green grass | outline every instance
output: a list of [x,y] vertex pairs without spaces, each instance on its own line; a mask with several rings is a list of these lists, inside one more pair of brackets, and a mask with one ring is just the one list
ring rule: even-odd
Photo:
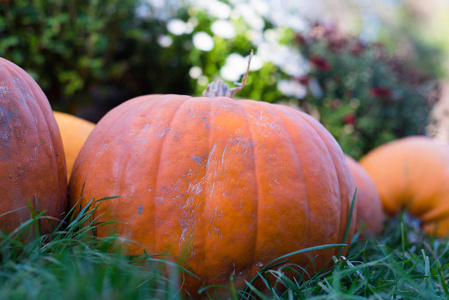
[[[32,214],[30,221],[25,223],[16,231],[10,234],[1,233],[0,248],[1,253],[0,272],[0,299],[158,299],[188,299],[190,295],[182,295],[179,287],[185,276],[195,276],[192,272],[175,264],[169,259],[159,256],[151,256],[146,253],[140,256],[129,256],[115,250],[113,244],[120,238],[114,235],[106,238],[97,238],[95,234],[97,227],[109,225],[93,219],[93,212],[102,201],[91,202],[75,218],[72,214],[57,225],[52,233],[43,236],[40,231],[41,224],[46,218],[43,213]],[[249,279],[247,289],[240,291],[230,288],[235,299],[440,299],[447,299],[449,295],[449,245],[447,240],[431,238],[422,233],[413,222],[409,222],[406,213],[387,223],[383,233],[375,239],[365,240],[355,237],[348,255],[332,258],[335,266],[309,279],[301,267],[293,265],[279,266],[289,256],[308,250],[303,249],[272,262],[272,268],[263,270],[259,275],[268,286],[263,293],[253,287]],[[200,293],[215,299],[213,288],[203,288]],[[285,276],[285,271],[297,273],[296,280]],[[273,281],[264,280],[267,276],[277,279]],[[339,245],[324,245],[321,247],[334,247]],[[31,232],[34,238],[27,238]]]

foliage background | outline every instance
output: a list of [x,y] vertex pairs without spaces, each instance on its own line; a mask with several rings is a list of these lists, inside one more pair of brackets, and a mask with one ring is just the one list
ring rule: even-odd
[[[232,85],[244,73],[248,54],[252,48],[255,53],[247,86],[239,93],[238,97],[291,105],[302,109],[319,119],[336,138],[345,152],[357,158],[376,146],[398,137],[425,133],[431,110],[439,94],[438,80],[443,76],[443,70],[438,62],[442,55],[441,49],[423,41],[416,35],[400,36],[412,51],[397,51],[391,39],[385,38],[385,31],[378,31],[383,44],[363,37],[362,31],[357,34],[344,33],[337,26],[293,15],[289,24],[272,13],[276,4],[260,1],[198,1],[89,0],[80,2],[55,0],[41,1],[14,0],[0,2],[0,55],[16,63],[32,75],[43,89],[55,110],[65,111],[96,122],[109,110],[132,97],[153,93],[164,93],[200,95],[210,81],[220,77]],[[392,31],[392,37],[398,37],[397,31]]]

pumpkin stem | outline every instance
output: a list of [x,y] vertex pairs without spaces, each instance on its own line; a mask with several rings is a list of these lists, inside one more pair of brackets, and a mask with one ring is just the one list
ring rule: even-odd
[[244,88],[246,82],[250,67],[251,60],[253,55],[253,50],[251,50],[249,58],[248,63],[247,69],[241,82],[234,82],[234,84],[238,86],[231,88],[222,80],[218,80],[209,84],[206,89],[202,94],[204,97],[208,97],[212,98],[217,97],[225,97],[234,98],[235,93],[239,91]]

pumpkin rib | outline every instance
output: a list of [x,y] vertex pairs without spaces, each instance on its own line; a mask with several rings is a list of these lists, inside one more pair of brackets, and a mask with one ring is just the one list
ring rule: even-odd
[[257,246],[259,231],[259,204],[260,196],[259,189],[260,183],[257,175],[256,154],[257,152],[253,150],[256,146],[254,143],[254,135],[252,130],[250,124],[247,112],[243,100],[236,103],[238,103],[243,113],[250,135],[251,140],[250,143],[254,145],[251,149],[252,153],[253,165],[253,169],[255,181],[256,198],[255,199],[255,236],[252,253],[253,261],[249,264],[249,268],[250,268],[257,263],[256,258],[257,250]]
[[[118,127],[122,126],[122,123],[116,122],[109,122],[112,124],[107,124],[105,132],[104,132],[100,143],[89,143],[90,135],[80,151],[80,153],[75,162],[73,172],[79,172],[75,168],[82,160],[86,159],[86,154],[88,160],[90,160],[88,167],[85,168],[80,172],[87,171],[88,174],[83,183],[80,184],[81,188],[86,182],[86,184],[96,177],[96,173],[91,171],[97,168],[98,157],[102,154],[103,150],[106,139],[115,139],[117,138],[114,133]],[[111,115],[117,112],[121,117],[126,118],[131,114],[132,109],[128,110],[127,113],[122,113],[119,107],[121,106],[130,105],[134,107],[138,107],[141,106],[143,101],[137,101],[134,103],[128,103],[126,102],[122,104],[110,111]],[[113,184],[107,194],[99,195],[90,195],[96,199],[112,196],[123,196],[116,192],[119,188]],[[109,199],[101,204],[104,210],[112,201],[122,201],[122,197],[117,199]],[[109,226],[103,229],[112,234],[112,225]],[[80,193],[80,197],[83,196],[80,189],[80,191],[70,191],[75,194]],[[98,211],[94,213],[94,218],[99,218]],[[72,198],[70,205],[75,205],[76,203]],[[93,132],[97,132],[100,128],[95,127]],[[163,95],[154,95],[158,98],[165,96]],[[90,149],[84,149],[86,145],[90,146]],[[111,176],[109,173],[107,176]],[[88,202],[91,199],[87,199]],[[120,224],[116,225],[120,227]],[[114,219],[113,221],[118,221]]]
[[[206,176],[207,178],[211,167],[211,159],[213,162],[213,158],[217,144],[211,145],[212,137],[212,132],[213,128],[209,128],[208,133],[208,147],[209,151],[206,163]],[[210,185],[206,179],[206,192],[205,199],[210,200],[205,202],[203,206],[203,214],[207,215],[207,212],[212,201],[214,200],[213,195],[215,185],[213,184],[212,190],[210,190]],[[208,263],[211,258],[210,248],[211,249],[215,248],[211,245],[211,239],[204,239],[203,248],[204,261]],[[209,125],[214,123],[212,121],[214,114],[216,111],[213,104],[219,103],[217,101],[209,101]],[[208,233],[209,228],[205,225],[203,228],[203,236],[208,236],[209,232]],[[201,272],[206,272],[208,271],[198,270]],[[212,203],[213,206],[216,203]],[[202,97],[198,99],[203,99]],[[201,285],[205,283],[203,282]]]
[[[88,170],[92,170],[94,165],[97,161],[98,157],[101,153],[100,149],[100,146],[104,145],[104,141],[108,138],[110,138],[109,132],[115,132],[115,130],[114,130],[116,126],[120,126],[122,125],[117,122],[113,122],[108,128],[108,132],[103,135],[103,136],[100,143],[97,143],[95,149],[90,149],[91,151],[89,152],[93,153],[93,155],[91,159],[90,164],[86,169]],[[84,182],[85,183],[90,181],[92,176],[94,175],[93,172],[87,172],[88,174]],[[126,103],[123,103],[111,111],[111,113],[118,110],[119,107],[125,104]],[[81,158],[79,157],[75,160],[75,165],[77,165],[77,161]],[[111,194],[107,196],[122,196],[120,195],[114,195]],[[88,144],[89,136],[85,144]],[[80,152],[81,154],[84,150],[82,148]],[[106,202],[101,205],[107,205],[107,202]],[[126,117],[126,113],[121,116]],[[98,131],[95,127],[94,132]],[[105,197],[103,194],[102,197],[99,198],[101,198]],[[128,110],[128,114],[132,114],[129,112]],[[85,146],[81,147],[85,149]],[[96,197],[95,195],[92,197]],[[84,195],[79,195],[82,196]],[[89,198],[88,201],[90,200]]]
[[[309,130],[304,130],[304,132],[309,132],[318,133],[316,128],[309,123],[310,122],[305,122],[306,118],[303,112],[299,112],[290,108],[276,105],[274,107],[283,113],[289,121],[294,122],[294,120],[299,120],[302,121],[297,123],[305,124],[303,126]],[[332,176],[336,181],[340,188],[341,186],[338,171],[334,163],[334,157],[332,157],[331,152],[328,145],[324,141],[323,136],[317,135],[319,138],[316,139],[314,143],[321,148],[322,154],[327,154],[328,160],[333,166],[334,171]],[[335,207],[339,216],[339,217],[331,221],[339,224],[339,230],[336,230],[334,234],[333,239],[340,239],[341,216],[342,214],[342,201],[340,201],[339,206]],[[310,230],[308,230],[307,241],[306,247],[317,246],[317,240],[310,237]],[[306,182],[305,188],[308,188],[311,183],[307,183],[307,178],[310,172],[305,169],[304,178]],[[323,250],[324,253],[329,253],[329,256],[333,255],[334,249]],[[309,204],[308,211],[309,217],[313,211]],[[306,223],[309,227],[310,220]],[[304,143],[296,143],[302,146]],[[337,198],[342,197],[339,194]],[[309,197],[306,198],[309,203]],[[300,160],[302,164],[302,162],[300,156]],[[326,209],[330,209],[327,206]],[[285,121],[282,122],[285,124]],[[290,137],[292,136],[290,133]],[[320,241],[320,245],[322,244]]]
[[[104,144],[104,142],[109,136],[108,134],[104,134],[102,138],[101,143],[98,143],[94,150],[92,150],[90,151],[94,153],[93,156],[93,160],[92,158],[89,167],[85,168],[90,171],[97,160],[98,155],[100,155],[101,151],[98,150],[100,150],[99,147]],[[88,175],[85,180],[84,183],[89,182],[92,175],[92,173],[88,171]],[[109,128],[111,132],[114,127],[114,125],[118,125],[118,123],[114,123],[116,124],[112,124]],[[80,157],[78,157],[75,162],[75,166],[76,164],[76,162],[80,160]],[[80,197],[83,197],[82,191],[80,191]],[[121,196],[119,195],[110,195],[113,196]],[[105,203],[102,204],[105,205]],[[89,198],[88,201],[90,200]],[[95,199],[98,200],[100,199]]]
[[[55,135],[59,135],[59,139],[61,139],[61,137],[59,131],[59,127],[54,129],[50,128],[50,121],[46,114],[43,111],[44,108],[38,105],[37,106],[37,107],[41,115],[45,121],[46,122],[44,122],[47,128],[48,134],[48,138],[49,146],[54,157],[61,155],[60,153],[55,153],[56,149],[53,145],[53,134]],[[37,87],[34,88],[27,83],[29,82],[25,82],[32,92],[33,99],[37,99],[37,94],[40,94],[44,92],[37,90]],[[57,176],[58,184],[58,199],[60,199],[62,195],[61,194],[61,189],[63,188],[64,184],[61,180],[61,176]],[[56,160],[53,160],[53,164],[55,168],[59,168]],[[64,212],[68,207],[68,200],[64,209]],[[37,114],[36,110],[35,109],[35,114]],[[66,164],[65,160],[64,159],[64,164]],[[37,121],[37,116],[36,118],[36,123]],[[38,201],[39,199],[35,200]]]
[[[42,123],[44,123],[47,129],[47,140],[49,144],[49,148],[54,157],[56,157],[56,150],[52,143],[53,139],[52,132],[57,132],[59,135],[59,129],[52,130],[49,126],[49,120],[46,116],[43,111],[43,107],[40,106],[37,99],[41,98],[42,96],[46,97],[42,90],[39,91],[39,85],[30,85],[27,80],[20,80],[19,77],[23,79],[23,76],[28,75],[23,69],[18,69],[14,68],[14,64],[8,61],[7,60],[7,64],[9,64],[9,69],[11,80],[16,86],[16,88],[26,91],[30,91],[32,94],[22,95],[22,99],[23,103],[27,108],[31,115],[35,116],[35,128],[37,132],[37,123],[40,118],[44,119],[46,121]],[[57,193],[58,199],[58,203],[55,205],[59,206],[61,201],[61,188],[62,190],[64,185],[61,180],[61,176],[57,175],[58,185],[58,189]],[[58,164],[56,160],[51,161],[53,169],[58,169]],[[35,194],[35,199],[28,199],[33,203],[36,201],[37,208],[39,208],[39,198],[38,200]],[[34,102],[31,109],[26,97],[30,97]],[[40,113],[38,117],[38,111],[36,110],[36,106]],[[65,208],[64,206],[64,211],[67,209],[67,203]],[[59,137],[61,139],[60,135]],[[65,159],[64,162],[65,165]]]
[[[343,201],[340,201],[340,212],[339,210],[340,217],[339,228],[338,230],[340,238],[338,239],[342,241],[342,242],[346,242],[341,240],[343,239],[342,227],[343,228],[345,227],[341,225],[346,223],[343,221],[348,218],[346,218],[342,217],[345,215],[343,209]],[[337,179],[337,184],[338,186],[339,196],[338,196],[341,200],[342,196],[342,190],[341,192],[342,186],[340,176],[335,164],[332,164],[332,166],[335,171]],[[307,122],[308,122],[315,131],[321,138],[324,142],[324,140],[321,133],[317,130],[315,126],[311,124],[312,123],[305,119],[307,118],[302,118]],[[334,156],[329,149],[329,147],[325,141],[324,144],[329,154],[332,158],[334,158]],[[335,161],[335,159],[331,160]]]
[[[180,222],[182,230],[180,240],[188,241],[186,248],[179,248],[179,257],[188,260],[187,254],[196,255],[204,262],[208,262],[211,258],[209,254],[210,250],[207,238],[207,227],[197,227],[196,224],[189,228],[190,223],[184,224]],[[207,210],[211,193],[209,189],[210,185],[207,179],[210,169],[210,159],[213,154],[213,149],[208,153],[208,157],[205,164],[198,166],[196,170],[200,177],[199,182],[205,180],[204,188],[201,190],[205,192],[193,195],[193,190],[184,203],[186,205],[184,208],[191,205],[196,210],[200,211],[197,219],[200,219],[207,214],[206,211]],[[182,96],[182,102],[172,120],[170,124],[171,134],[175,134],[179,130],[183,130],[185,121],[182,117],[191,113],[191,108],[207,103],[206,116],[212,116],[212,103],[201,98],[186,96]],[[204,116],[198,119],[192,118],[191,124],[205,126],[207,134],[207,150],[211,142],[211,132],[210,128],[211,122],[211,117],[208,118]],[[200,273],[205,272],[203,268],[198,268],[194,270]],[[190,237],[184,237],[184,233],[190,233]],[[198,244],[200,245],[200,251],[196,251]],[[161,169],[158,169],[158,174],[162,174]],[[197,201],[197,206],[195,206],[195,198]],[[197,280],[191,277],[190,280]],[[196,132],[198,136],[201,133]],[[200,224],[202,222],[197,220]]]
[[[155,199],[160,191],[157,186],[159,180],[157,175],[161,173],[161,157],[164,153],[163,149],[165,146],[166,136],[170,136],[171,128],[168,132],[167,129],[172,127],[168,122],[172,123],[175,120],[174,115],[179,108],[173,100],[167,95],[155,95],[151,97],[142,97],[134,102],[126,103],[128,111],[136,110],[144,112],[145,116],[151,116],[142,123],[137,119],[135,115],[125,115],[122,120],[124,124],[129,124],[128,132],[132,132],[136,140],[142,141],[142,143],[128,144],[130,148],[124,153],[116,153],[115,159],[128,160],[119,166],[122,167],[114,172],[114,176],[123,178],[134,181],[130,184],[125,180],[116,181],[115,188],[124,194],[128,193],[127,187],[139,181],[137,178],[125,176],[131,174],[140,178],[152,178],[133,188],[145,188],[151,187],[148,195],[140,199],[128,199],[128,202],[120,204],[128,208],[122,211],[120,215],[114,217],[120,220],[128,220],[127,225],[122,227],[127,236],[132,240],[147,240],[150,244],[154,245],[154,254],[161,254],[161,249],[160,244],[165,241],[161,236],[161,232],[157,230],[157,214],[158,206]],[[153,225],[149,225],[150,230],[143,231],[134,229],[136,223],[142,222],[147,216],[145,222]],[[153,159],[151,162],[145,159],[146,156],[141,154],[142,150],[150,148],[155,150]],[[142,209],[145,206],[144,212],[138,213],[138,216],[134,217],[135,210],[131,208],[136,201],[141,202]],[[133,168],[139,168],[150,163],[157,167],[153,169],[146,168],[141,171],[133,172]],[[121,144],[129,137],[123,136],[110,142],[113,144]],[[167,122],[161,123],[160,122],[160,115],[167,115]],[[128,165],[131,167],[127,173],[122,165]],[[112,201],[124,201],[128,198],[113,199]],[[147,144],[146,140],[153,140],[153,143]],[[155,110],[159,110],[159,114],[155,112]],[[145,129],[147,124],[149,129]],[[151,175],[156,173],[156,177]]]
[[[257,198],[256,217],[257,231],[255,236],[254,251],[252,262],[252,266],[250,266],[250,270],[259,270],[261,266],[261,259],[263,251],[269,249],[263,249],[264,243],[262,235],[267,234],[266,231],[267,222],[260,224],[260,215],[263,215],[264,207],[270,204],[269,201],[268,193],[264,190],[263,181],[257,174],[263,173],[263,171],[259,170],[261,164],[258,157],[260,152],[256,150],[261,146],[260,139],[255,138],[254,129],[261,129],[259,124],[250,121],[250,116],[255,114],[256,111],[260,110],[262,115],[272,115],[273,113],[269,106],[263,106],[262,102],[256,102],[245,100],[240,100],[237,102],[241,105],[245,112],[246,122],[248,123],[252,141],[258,140],[258,142],[254,144],[252,151],[253,155],[253,160],[256,183]],[[260,199],[266,200],[261,202]]]
[[[301,173],[303,178],[305,178],[304,165],[299,153],[297,146],[293,141],[292,135],[285,124],[284,119],[279,116],[278,109],[283,107],[273,106],[272,111],[276,116],[277,120],[283,127],[287,135],[291,145],[295,152],[298,162],[298,164],[301,168]],[[310,237],[309,239],[310,230],[309,226],[310,214],[310,199],[309,194],[310,196],[310,191],[307,184],[304,184],[306,200],[305,203],[306,205],[305,209],[307,218],[306,225],[306,233],[304,241],[304,248],[309,247]],[[264,105],[268,107],[269,104],[264,102]],[[283,114],[285,113],[282,109],[280,110]]]
[[[210,185],[208,180],[206,180],[206,183],[205,188],[206,192],[204,197],[205,199],[203,207],[202,205],[202,210],[201,215],[205,215],[207,202],[209,202],[205,200],[209,199],[210,195],[212,194],[210,190]],[[208,261],[209,257],[208,256],[209,251],[206,238],[205,240],[204,238],[204,242],[202,243],[203,247],[202,251],[204,255],[204,261]],[[210,165],[210,159],[212,150],[208,153],[208,158],[205,165],[205,170],[206,178],[209,173]],[[208,101],[209,107],[208,113],[210,117],[209,119],[208,117],[208,122],[207,126],[210,128],[211,123],[212,115],[212,102]],[[211,146],[211,130],[207,130],[208,136],[208,149],[212,149]],[[203,236],[207,236],[207,228],[203,226],[203,232],[199,235]]]
[[[281,116],[275,113],[274,107],[267,105],[263,102],[257,102],[246,100],[240,100],[239,103],[246,103],[252,120],[253,128],[258,136],[257,140],[261,141],[261,144],[256,144],[255,147],[261,147],[266,149],[267,145],[264,146],[264,139],[276,136],[282,137],[282,141],[279,149],[272,149],[282,157],[293,157],[297,152],[295,146],[286,138],[279,131],[282,127],[277,120]],[[286,193],[276,187],[278,183],[269,179],[271,178],[263,175],[260,183],[266,185],[259,188],[263,194],[258,197],[267,200],[261,203],[262,207],[259,211],[258,216],[262,216],[268,213],[271,207],[278,201],[286,201],[278,198],[286,196],[291,200],[290,204],[298,210],[298,205],[302,207],[307,200],[304,192],[303,173],[298,172],[299,160],[296,156],[296,163],[282,166],[286,168],[284,171],[274,169],[268,170],[271,175],[277,174],[281,174],[285,172],[290,172],[298,180],[292,181],[288,184],[294,184],[294,188],[302,194],[299,196]],[[286,254],[305,247],[306,236],[302,233],[297,240],[289,244],[281,234],[279,242],[284,245],[290,245],[284,249],[279,249],[278,245],[270,245],[266,238],[259,234],[260,242],[258,242],[259,250],[255,256],[257,260],[255,266],[260,267],[260,262],[269,258],[274,260],[276,256],[269,256],[262,259],[261,253],[269,252]],[[273,227],[271,223],[266,221],[259,226],[259,232],[271,234],[275,231],[269,228]],[[259,159],[255,156],[256,166],[259,166],[258,174],[264,174],[263,166],[265,165],[264,158]],[[308,211],[299,208],[301,224],[307,217]],[[305,265],[307,261],[304,255],[298,258]],[[290,226],[288,218],[283,220],[283,226]],[[299,203],[293,204],[298,197]],[[258,271],[257,267],[253,267],[254,272]],[[268,127],[259,127],[258,123],[260,121],[260,125]],[[256,148],[253,152],[259,154]],[[277,196],[272,195],[272,192],[277,193]],[[307,227],[304,224],[302,232]],[[276,185],[271,187],[270,182]],[[285,216],[279,215],[280,219]],[[272,167],[276,165],[270,163]],[[279,182],[282,184],[287,184],[284,182]],[[264,155],[265,159],[269,156]],[[267,189],[268,184],[271,188]],[[276,144],[272,146],[277,148]],[[284,227],[285,229],[290,227]]]
[[[218,268],[222,268],[224,262],[214,262],[214,251],[209,251],[216,247],[223,248],[226,244],[222,238],[217,239],[215,231],[219,228],[226,231],[227,229],[213,211],[218,207],[218,212],[222,211],[225,216],[233,213],[232,206],[237,206],[240,198],[237,195],[232,198],[224,195],[234,191],[223,189],[225,183],[227,185],[232,182],[231,176],[220,170],[220,165],[232,172],[233,168],[228,166],[233,164],[233,159],[237,158],[236,154],[241,155],[238,138],[243,137],[248,137],[244,144],[248,144],[250,131],[246,126],[246,121],[244,118],[244,111],[239,102],[225,97],[218,97],[214,99],[206,98],[201,98],[211,104],[210,137],[215,143],[208,148],[210,162],[214,172],[207,175],[208,180],[219,183],[218,190],[216,185],[214,194],[209,194],[206,206],[206,216],[210,217],[206,222],[206,233],[205,237],[210,236],[205,242],[207,246],[205,248],[209,257],[209,265],[214,265]],[[244,252],[245,260],[241,255],[238,260],[233,261],[235,268],[245,273],[245,270],[250,271],[252,266],[252,259],[249,254],[252,250],[247,246],[254,244],[255,236],[251,233],[251,238],[234,250],[240,253]],[[248,233],[253,230],[256,217],[255,210],[255,205],[252,201],[251,204],[247,203],[246,208],[239,212],[233,220],[233,224],[251,224],[249,227],[239,228]],[[244,181],[252,182],[252,185],[243,193],[251,193],[254,195],[258,192],[252,176],[248,172],[252,167],[249,161],[245,165],[249,168],[245,174],[242,174]],[[229,232],[224,234],[227,236],[228,242],[233,244],[232,247],[236,246],[236,239],[232,238]],[[209,277],[214,276],[213,267],[203,271]],[[221,143],[228,134],[234,136],[225,143]],[[249,216],[249,214],[254,215],[255,219],[241,219]],[[232,125],[237,119],[239,126]],[[233,185],[238,188],[238,181]],[[228,253],[227,259],[233,256]],[[223,281],[223,277],[216,279]],[[236,273],[236,279],[240,275]]]
[[[143,96],[138,98],[140,99],[134,103],[126,102],[130,107],[129,111],[134,109],[138,109],[145,112],[146,115],[151,116],[156,108],[167,105],[169,101],[165,95],[154,95],[150,98]],[[152,179],[147,182],[146,186],[152,187],[149,196],[141,200],[142,202],[141,207],[145,206],[143,219],[147,211],[154,212],[156,209],[156,204],[153,198],[157,195],[156,186],[157,176],[151,176],[151,174],[147,176]],[[151,229],[143,233],[146,236],[148,236],[151,243],[156,246],[158,242],[156,227],[156,213],[150,213],[151,217],[147,222],[152,224],[150,227]],[[146,139],[151,138],[151,128],[158,124],[150,118],[151,121],[144,126],[149,125],[148,129],[143,131],[138,131],[142,135],[142,139]],[[160,141],[150,146],[157,148],[156,153],[158,153],[158,160],[157,164],[159,169],[160,163],[160,157],[162,154],[162,142]],[[128,122],[132,128],[131,131],[138,126],[132,117]],[[136,236],[132,237],[132,240],[142,238],[140,231]],[[143,164],[149,163],[142,156],[143,160],[139,163]],[[128,224],[127,228],[134,227],[134,224]],[[152,172],[151,173],[158,173],[158,168]],[[138,217],[133,219],[137,221]],[[118,157],[115,159],[123,159]],[[137,167],[137,164],[132,166]],[[154,254],[161,254],[159,253],[151,253]],[[146,178],[147,174],[143,177]],[[165,134],[164,136],[163,135],[165,141]]]
[[[149,206],[144,210],[150,212],[151,216],[147,223],[152,223],[151,230],[143,232],[134,230],[136,234],[131,237],[132,240],[147,239],[155,246],[154,249],[158,249],[154,254],[161,254],[161,244],[165,240],[161,237],[161,233],[157,225],[157,217],[158,205],[155,199],[161,191],[157,184],[160,180],[159,176],[162,172],[161,161],[162,163],[166,139],[173,131],[172,124],[176,119],[175,114],[179,112],[182,104],[185,102],[185,98],[179,101],[179,105],[172,100],[169,95],[156,95],[158,96],[146,97],[141,98],[137,103],[129,103],[129,111],[136,109],[145,112],[145,115],[152,116],[157,119],[159,114],[153,114],[153,110],[160,110],[162,107],[167,109],[161,109],[161,114],[167,115],[167,123],[160,123],[154,118],[151,123],[152,130],[144,131],[148,134],[143,135],[152,138],[152,132],[156,132],[157,138],[155,143],[151,144],[144,143],[144,148],[151,147],[155,148],[154,166],[158,166],[153,171],[157,176],[148,176],[152,179],[146,183],[151,187],[151,194],[147,197],[141,200]],[[129,165],[135,167],[149,163],[145,160],[137,162],[129,155],[125,155],[120,158],[116,158],[123,160],[125,156],[130,161]],[[138,130],[142,124],[140,124],[132,118],[136,116],[131,115],[131,119],[123,122],[131,124],[131,130]],[[141,148],[136,144],[129,150],[132,152]],[[127,177],[123,167],[117,174]],[[128,232],[134,226],[128,223],[125,230]],[[116,187],[123,191],[127,189],[119,186]],[[129,215],[134,210],[125,211]],[[137,221],[138,219],[131,216],[132,220]],[[120,180],[121,185],[127,181]],[[161,131],[160,125],[163,125],[162,134]],[[146,213],[140,217],[145,218]],[[140,174],[139,171],[136,175]]]
[[[155,191],[155,195],[158,195],[159,191],[158,187],[158,183],[160,180],[161,169],[162,155],[163,155],[165,142],[167,141],[167,136],[168,132],[162,136],[162,141],[158,144],[160,145],[159,149],[159,156],[157,164],[157,175],[154,184]],[[161,240],[157,237],[161,234],[159,234],[158,229],[156,218],[158,216],[157,209],[158,205],[155,203],[154,207],[153,220],[153,225],[155,229],[154,235],[154,239],[153,243],[158,250],[160,246],[159,242]],[[185,103],[185,98],[183,98],[171,116],[168,126],[168,131],[172,130],[171,127],[176,117],[177,113],[179,113],[180,109]],[[164,102],[173,102],[173,99],[168,99],[172,95],[162,95]],[[157,97],[156,99],[151,99],[151,101],[157,101]],[[128,111],[132,113],[132,108]],[[154,109],[154,105],[152,108]]]
[[[348,220],[349,212],[348,207],[343,207],[347,205],[343,202],[345,201],[340,201],[340,214],[339,231],[338,229],[339,235],[339,240],[343,243],[347,243],[343,239],[346,227],[346,223],[345,220]],[[330,151],[329,146],[327,142],[329,139],[324,138],[322,132],[318,129],[314,123],[315,120],[313,120],[305,115],[303,115],[303,120],[310,124],[313,129],[321,138],[326,148],[328,153],[331,157],[333,162],[338,161],[344,160],[344,157],[339,160],[337,160],[334,153]],[[338,198],[342,200],[342,195],[346,195],[343,190],[342,192],[343,186],[341,183],[341,178],[342,174],[338,171],[337,167],[334,162],[332,165],[337,177],[338,190],[339,194]],[[354,218],[352,218],[351,223],[351,228],[354,228],[353,224],[354,222]],[[346,240],[350,240],[350,236],[348,236]],[[348,190],[348,195],[350,192]],[[350,199],[349,200],[350,203]]]

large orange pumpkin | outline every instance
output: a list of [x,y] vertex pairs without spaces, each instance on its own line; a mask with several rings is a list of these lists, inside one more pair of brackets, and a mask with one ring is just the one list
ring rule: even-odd
[[[35,205],[37,199],[39,209],[44,210],[48,216],[60,218],[67,206],[67,184],[65,158],[60,134],[49,103],[45,95],[36,82],[22,69],[8,60],[0,58],[0,174],[2,179],[0,185],[0,215],[28,205],[29,201]],[[0,218],[0,229],[9,232],[31,217],[29,209],[25,208],[6,215]],[[44,232],[50,229],[50,224],[44,222]]]
[[449,144],[426,137],[408,137],[385,144],[373,150],[360,160],[360,164],[364,167],[376,184],[385,211],[388,215],[393,216],[406,206],[411,215],[415,216],[421,220],[423,229],[430,234],[435,233],[440,236],[449,236]]
[[[343,153],[336,141],[318,122],[304,113],[289,107],[248,100],[236,100],[226,97],[209,98],[174,95],[150,95],[131,99],[112,110],[101,119],[87,139],[76,160],[70,182],[70,201],[74,206],[85,183],[83,205],[92,197],[99,198],[117,195],[122,197],[105,201],[96,213],[101,219],[121,222],[107,232],[105,228],[98,228],[98,235],[105,236],[115,229],[120,236],[141,244],[151,254],[169,253],[184,258],[202,280],[187,278],[185,287],[194,296],[199,286],[212,284],[217,275],[216,283],[228,284],[230,274],[235,273],[236,285],[239,289],[266,264],[277,257],[306,247],[342,242],[355,187]],[[324,266],[339,249],[334,248],[294,257],[291,262],[304,266],[317,254],[308,270],[311,273]],[[129,251],[133,254],[143,251],[140,246],[129,244]]]
[[55,111],[54,115],[58,124],[61,135],[65,153],[67,168],[67,174],[69,179],[76,158],[81,148],[88,136],[95,126],[95,124],[75,116],[65,113]]
[[366,171],[359,163],[349,156],[346,156],[346,160],[353,176],[354,182],[357,188],[356,198],[357,212],[356,220],[357,228],[362,230],[362,234],[372,235],[379,234],[382,229],[385,216],[384,215],[380,198],[376,186],[374,182]]

